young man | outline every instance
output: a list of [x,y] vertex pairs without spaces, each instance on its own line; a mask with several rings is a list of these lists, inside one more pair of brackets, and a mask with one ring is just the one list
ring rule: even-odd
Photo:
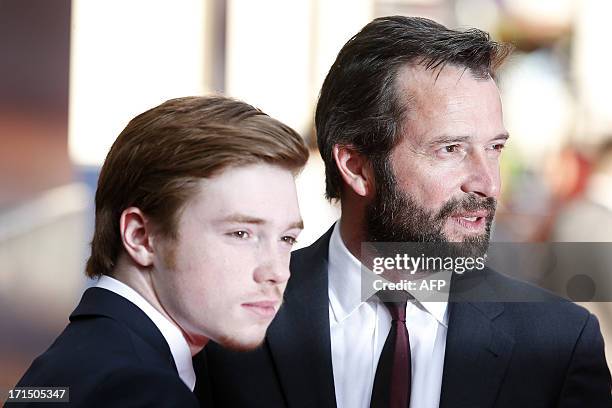
[[[596,318],[583,308],[487,269],[453,276],[450,302],[382,302],[377,298],[361,298],[361,242],[452,242],[470,254],[485,253],[501,183],[499,168],[500,153],[508,137],[494,73],[510,51],[506,45],[491,41],[488,34],[478,30],[454,31],[428,19],[396,16],[373,20],[343,46],[322,87],[316,111],[316,126],[319,148],[326,167],[327,197],[341,201],[342,214],[338,223],[312,246],[293,253],[291,264],[292,277],[286,292],[285,306],[268,330],[265,346],[244,357],[210,344],[206,349],[216,402],[221,407],[332,407],[345,408],[572,407],[610,407],[610,375],[605,362],[603,341]],[[470,290],[471,296],[461,302],[459,297]]]
[[86,290],[80,303],[70,317],[70,324],[47,351],[36,359],[17,386],[69,387],[70,402],[79,406],[198,406],[192,391],[196,382],[191,358],[211,340],[235,350],[248,350],[258,346],[280,306],[289,274],[290,251],[302,227],[293,178],[306,162],[308,153],[300,136],[287,126],[245,103],[221,97],[188,97],[170,100],[134,118],[115,141],[102,168],[96,194],[96,221],[91,256],[87,264],[87,276],[99,279],[94,287]]

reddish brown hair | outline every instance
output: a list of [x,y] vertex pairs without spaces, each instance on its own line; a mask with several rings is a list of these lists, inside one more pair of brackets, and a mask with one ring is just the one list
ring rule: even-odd
[[295,174],[306,164],[308,152],[302,139],[294,130],[246,103],[223,97],[184,97],[170,100],[135,117],[120,134],[109,151],[99,177],[95,200],[95,228],[92,244],[92,252],[86,267],[86,274],[90,277],[112,274],[122,247],[119,224],[121,214],[127,207],[138,207],[153,223],[162,236],[175,238],[178,214],[185,203],[196,191],[200,179],[210,177],[227,168],[263,162],[284,167]]

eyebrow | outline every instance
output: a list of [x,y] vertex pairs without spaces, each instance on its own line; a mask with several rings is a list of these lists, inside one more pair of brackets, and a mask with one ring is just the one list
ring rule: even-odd
[[[220,223],[236,223],[249,224],[262,225],[267,223],[267,221],[263,219],[249,216],[241,214],[232,214],[219,220]],[[288,229],[298,228],[299,229],[304,229],[304,224],[302,219],[301,219],[288,225]]]
[[470,139],[472,137],[468,136],[455,136],[443,135],[441,136],[436,138],[428,143],[430,146],[434,146],[439,144],[454,143],[464,142]]
[[[439,144],[452,143],[458,143],[467,141],[472,137],[467,135],[461,136],[455,136],[443,135],[433,140],[428,143],[431,147]],[[497,140],[507,140],[510,136],[508,132],[503,132],[505,133],[501,133],[490,139],[490,141]]]
[[508,132],[505,132],[498,135],[491,139],[492,140],[507,140],[511,137],[510,136]]

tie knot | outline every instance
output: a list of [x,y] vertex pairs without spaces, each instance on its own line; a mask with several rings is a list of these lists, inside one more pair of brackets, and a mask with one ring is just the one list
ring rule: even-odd
[[406,308],[408,300],[414,299],[412,295],[407,292],[403,291],[392,291],[382,290],[377,292],[375,296],[377,296],[382,303],[386,306],[390,313],[392,318],[392,322],[398,322],[396,321],[405,322],[406,320]]
[[405,323],[406,319],[406,311],[407,301],[401,302],[383,302],[388,309],[391,315],[393,322],[401,322]]

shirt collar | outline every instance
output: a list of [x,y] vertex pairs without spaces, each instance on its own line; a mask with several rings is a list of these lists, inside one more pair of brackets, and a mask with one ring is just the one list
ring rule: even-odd
[[341,322],[356,310],[363,302],[361,299],[361,264],[359,260],[352,255],[345,245],[340,235],[339,222],[336,222],[330,238],[328,261],[328,278],[329,284],[328,291],[331,308],[337,322]]
[[179,376],[184,383],[193,391],[196,379],[190,350],[187,342],[179,329],[156,309],[143,297],[137,292],[129,286],[107,275],[102,275],[95,286],[101,288],[111,291],[123,297],[131,302],[145,313],[157,327],[167,342],[176,365]]
[[[344,243],[340,233],[340,222],[336,222],[330,238],[328,266],[328,293],[331,310],[335,319],[339,323],[348,317],[366,302],[361,299],[361,263],[348,249]],[[437,301],[421,301],[416,294],[414,303],[418,307],[431,315],[442,325],[447,327],[448,321],[447,309],[449,302]],[[377,298],[373,301],[380,302]]]

